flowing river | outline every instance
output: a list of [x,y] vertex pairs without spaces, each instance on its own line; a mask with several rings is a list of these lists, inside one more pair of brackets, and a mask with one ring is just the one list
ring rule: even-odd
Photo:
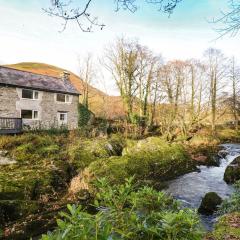
[[[233,190],[232,186],[225,183],[224,179],[224,173],[227,167],[236,157],[240,155],[240,144],[223,144],[222,147],[227,153],[226,157],[220,159],[220,167],[212,167],[200,166],[198,172],[193,172],[182,176],[174,180],[169,182],[168,188],[166,191],[176,198],[182,202],[184,206],[192,208],[198,208],[200,205],[202,199],[206,193],[211,192],[215,192],[224,199],[228,198],[232,194]],[[211,230],[213,225],[216,220],[216,216],[201,216],[203,224],[208,230]]]

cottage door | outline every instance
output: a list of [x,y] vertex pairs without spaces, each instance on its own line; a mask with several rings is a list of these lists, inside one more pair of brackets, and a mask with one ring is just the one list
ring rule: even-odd
[[58,117],[57,115],[58,121],[59,126],[66,125],[67,125],[67,112],[58,112]]

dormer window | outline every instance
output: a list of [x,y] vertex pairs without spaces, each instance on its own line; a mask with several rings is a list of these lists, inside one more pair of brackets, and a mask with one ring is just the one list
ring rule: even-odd
[[67,103],[70,102],[70,98],[69,95],[58,93],[57,92],[56,100],[59,102]]
[[25,99],[32,99],[37,100],[39,97],[39,92],[34,90],[26,89],[22,89],[22,98]]

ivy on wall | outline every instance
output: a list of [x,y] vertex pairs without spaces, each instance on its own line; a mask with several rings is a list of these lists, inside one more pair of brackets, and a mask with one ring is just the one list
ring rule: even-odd
[[80,127],[88,125],[91,120],[91,118],[95,115],[92,112],[83,105],[81,104],[79,104],[78,110],[79,114],[79,118],[78,123],[79,127]]

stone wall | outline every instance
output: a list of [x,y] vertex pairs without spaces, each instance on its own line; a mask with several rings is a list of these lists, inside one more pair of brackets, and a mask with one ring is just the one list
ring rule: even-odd
[[44,92],[41,104],[42,112],[42,122],[46,124],[51,127],[52,125],[54,126],[58,125],[57,117],[57,113],[60,112],[67,112],[68,114],[67,119],[68,117],[68,127],[69,129],[73,129],[78,127],[78,109],[79,97],[77,96],[71,96],[70,101],[70,103],[66,103],[58,102],[56,100],[56,94],[47,92]]
[[0,117],[21,117],[21,109],[32,110],[37,110],[39,115],[37,120],[30,120],[24,119],[23,121],[24,125],[33,128],[42,128],[59,127],[57,116],[58,112],[67,112],[68,123],[67,124],[69,129],[73,129],[78,127],[78,109],[79,97],[71,95],[70,98],[70,102],[68,103],[57,102],[55,93],[39,91],[39,97],[37,100],[27,99],[21,99],[21,88],[4,87],[0,87]]
[[0,117],[10,117],[15,118],[20,117],[20,113],[16,108],[16,103],[19,99],[16,89],[17,88],[8,87],[4,87],[0,86]]

